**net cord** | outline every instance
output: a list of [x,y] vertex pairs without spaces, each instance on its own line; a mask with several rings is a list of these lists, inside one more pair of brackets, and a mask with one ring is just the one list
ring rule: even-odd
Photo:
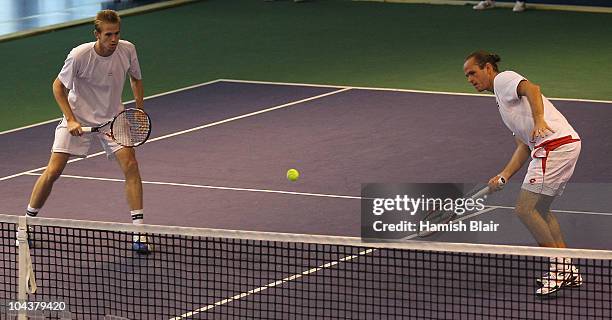
[[[129,223],[106,222],[34,217],[25,217],[28,225],[51,226],[123,232],[149,234],[160,234],[233,239],[280,242],[305,243],[350,246],[367,248],[419,250],[445,252],[530,256],[579,258],[607,260],[612,260],[612,251],[588,249],[566,249],[524,246],[439,242],[432,242],[408,240],[400,242],[373,242],[357,237],[331,236],[268,232],[217,229],[151,225],[136,225]],[[0,214],[0,222],[17,223],[17,216]]]

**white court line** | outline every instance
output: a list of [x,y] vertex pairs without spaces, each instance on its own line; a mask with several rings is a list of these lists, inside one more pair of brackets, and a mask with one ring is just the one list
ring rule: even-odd
[[[173,90],[145,97],[144,100],[147,100],[167,95],[204,86],[216,83],[223,80],[218,79],[210,81],[194,85]],[[62,120],[61,117],[42,122],[29,125],[21,127],[0,132],[0,135],[22,130],[42,125],[47,124],[53,122]],[[131,101],[123,102],[123,104],[129,104],[134,102],[136,100],[129,100]]]
[[[612,213],[606,212],[600,212],[586,211],[582,211],[562,210],[555,209],[550,211],[557,213],[578,214],[595,215],[612,216]],[[496,208],[510,209],[514,210],[515,208],[516,207],[508,206],[496,206]]]
[[[46,166],[38,168],[34,169],[33,169],[15,174],[3,177],[0,178],[0,181],[8,180],[17,177],[31,174],[37,171],[43,170],[47,168],[47,166]],[[77,158],[69,160],[67,163],[72,163],[86,159],[104,154],[106,153],[103,151],[101,152],[100,152],[89,155],[85,158]]]
[[[225,190],[236,191],[269,193],[295,195],[317,197],[333,198],[350,199],[361,200],[362,198],[358,196],[334,195],[328,194],[297,192],[276,190],[245,188],[233,187],[217,186],[203,185],[178,183],[151,181],[142,181],[143,184],[171,186],[181,187],[198,188],[208,189]],[[61,175],[62,178],[69,178],[86,180],[90,180],[114,182],[125,182],[125,179],[106,178],[71,175]],[[25,175],[40,176],[40,173],[25,173]]]
[[[277,82],[265,81],[247,80],[229,79],[220,79],[220,81],[227,82],[244,83],[261,84],[274,85],[297,86],[332,88],[347,88],[361,90],[386,91],[416,93],[435,94],[446,95],[465,96],[494,97],[490,94],[468,93],[455,92],[435,91],[390,88],[378,87],[345,86],[341,85],[327,85],[317,84],[297,83]],[[596,103],[612,104],[612,100],[596,100],[588,99],[566,98],[556,98],[547,97],[549,100],[558,101],[589,102]]]
[[[159,185],[183,187],[210,189],[238,191],[283,194],[305,196],[348,199],[361,200],[364,198],[358,196],[338,195],[314,193],[296,192],[277,190],[246,188],[204,185],[166,182],[150,181],[142,181],[143,184]],[[457,222],[465,220],[496,209],[509,209],[513,210],[516,208],[512,206],[490,206],[484,206],[488,208],[468,215],[462,216],[450,222]],[[612,216],[612,213],[606,212],[580,211],[554,209],[550,211],[557,213],[593,215]],[[124,182],[125,180],[121,179],[71,175],[63,175],[60,177],[87,180],[91,180],[115,182]],[[19,175],[39,176],[42,174],[31,172],[25,172]],[[75,159],[71,161],[84,160],[82,159]],[[104,152],[100,152],[100,154],[104,154]]]
[[[512,206],[500,206],[494,205],[496,206],[484,206],[489,209],[487,209],[463,216],[450,222],[457,222],[465,220],[495,209],[509,209],[513,210],[516,208]],[[557,213],[570,214],[598,215],[607,216],[612,216],[612,213],[608,212],[604,212],[582,211],[577,211],[567,210],[555,209],[550,211]]]
[[21,127],[4,131],[0,132],[0,135],[6,134],[18,131],[35,127],[43,125],[54,122],[58,122],[63,118],[57,118],[53,119],[37,123]]
[[[298,104],[318,99],[346,91],[350,90],[350,88],[346,88],[319,95],[288,103],[253,112],[239,116],[234,117],[200,126],[166,135],[151,139],[145,143],[149,143],[192,132],[233,121],[276,110],[292,106]],[[46,166],[3,177],[0,178],[0,182],[6,180],[38,171],[46,169]],[[79,158],[70,160],[69,163],[91,158],[104,154],[106,153],[103,151],[88,156],[85,158]]]
[[359,258],[359,257],[376,251],[376,249],[368,249],[353,255],[344,257],[336,261],[329,262],[325,264],[285,278],[248,291],[214,303],[209,305],[170,319],[171,320],[177,320],[187,318],[214,308],[251,295],[257,293],[282,285],[289,282],[317,272],[354,259]]
[[[354,89],[361,90],[384,91],[404,92],[415,93],[439,94],[444,95],[469,96],[490,97],[494,97],[489,94],[467,93],[436,91],[430,91],[406,89],[402,89],[378,87],[362,87],[333,85],[315,84],[299,83],[278,82],[264,81],[246,80],[230,79],[218,79],[212,81],[166,92],[144,98],[145,100],[194,88],[201,86],[218,82],[242,83],[253,84],[280,85],[291,86],[318,87],[323,88]],[[576,99],[572,98],[549,98],[549,100],[563,101],[586,102],[612,104],[612,101],[606,100]],[[52,122],[61,120],[63,118],[58,118],[18,128],[8,130],[0,132],[0,135],[33,127],[46,124]],[[133,103],[134,99],[123,103],[126,104]]]
[[272,111],[292,106],[298,104],[318,99],[332,95],[350,90],[352,90],[349,88],[342,89],[315,96],[273,107],[253,112],[239,116],[200,126],[159,137],[151,140],[147,141],[147,143],[152,142],[187,133],[203,129],[225,123],[237,120]]
[[409,89],[384,88],[382,87],[363,87],[355,86],[333,85],[318,84],[298,83],[276,82],[249,80],[225,79],[219,79],[223,82],[237,83],[254,84],[274,85],[293,86],[313,87],[324,88],[344,88],[361,90],[382,91],[404,92],[411,93],[419,93],[434,94],[447,95],[470,96],[475,96],[492,97],[494,96],[489,94],[467,93],[452,92],[434,91],[429,91]]

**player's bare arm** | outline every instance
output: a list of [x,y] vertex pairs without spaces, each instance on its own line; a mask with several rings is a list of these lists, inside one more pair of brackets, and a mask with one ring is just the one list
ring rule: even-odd
[[56,101],[61,111],[64,115],[67,121],[68,129],[71,135],[76,136],[82,134],[81,124],[77,120],[73,113],[68,101],[68,90],[59,79],[56,78],[53,83],[53,93]]
[[133,92],[135,103],[137,108],[144,108],[144,91],[142,79],[137,79],[130,75],[130,82],[131,88]]
[[544,109],[541,92],[539,86],[528,81],[529,80],[524,80],[519,83],[517,90],[518,95],[527,97],[528,100],[531,107],[534,123],[534,127],[530,137],[532,142],[539,137],[543,138],[555,131],[550,127],[548,125],[544,119]]
[[489,185],[496,188],[500,177],[503,177],[507,181],[521,168],[530,156],[530,148],[519,139],[515,137],[516,144],[516,148],[510,160],[502,171],[497,175],[489,180]]

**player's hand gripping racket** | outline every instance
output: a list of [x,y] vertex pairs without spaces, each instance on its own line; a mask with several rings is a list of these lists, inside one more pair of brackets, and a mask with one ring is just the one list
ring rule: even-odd
[[151,131],[151,120],[147,113],[141,109],[137,108],[128,108],[120,113],[111,120],[99,126],[93,127],[82,127],[82,131],[86,133],[91,132],[98,132],[106,135],[112,139],[120,145],[127,147],[136,147],[146,142],[150,135]]
[[[421,221],[424,222],[428,222],[431,224],[446,224],[452,221],[457,215],[454,211],[436,210],[430,210]],[[476,199],[481,198],[498,190],[502,189],[506,182],[505,178],[501,177],[498,181],[498,189],[496,190],[491,189],[488,185],[484,187],[478,189],[474,192],[469,193],[464,196],[465,199]],[[427,228],[423,229],[419,226],[417,234],[420,237],[426,237],[431,235],[437,232],[437,229],[433,228]]]

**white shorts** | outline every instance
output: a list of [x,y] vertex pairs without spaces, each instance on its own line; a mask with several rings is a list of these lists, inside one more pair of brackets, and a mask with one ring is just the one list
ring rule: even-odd
[[52,152],[66,153],[78,157],[85,157],[88,155],[91,144],[94,139],[99,141],[104,149],[109,159],[114,158],[114,153],[123,147],[104,134],[98,133],[86,133],[79,136],[72,136],[68,131],[66,122],[64,119],[56,128],[54,141],[52,149]]
[[561,195],[567,183],[573,174],[581,149],[581,141],[574,141],[559,146],[552,150],[547,151],[544,147],[535,148],[531,153],[532,159],[529,165],[527,173],[523,182],[522,188],[535,193],[553,196]]

